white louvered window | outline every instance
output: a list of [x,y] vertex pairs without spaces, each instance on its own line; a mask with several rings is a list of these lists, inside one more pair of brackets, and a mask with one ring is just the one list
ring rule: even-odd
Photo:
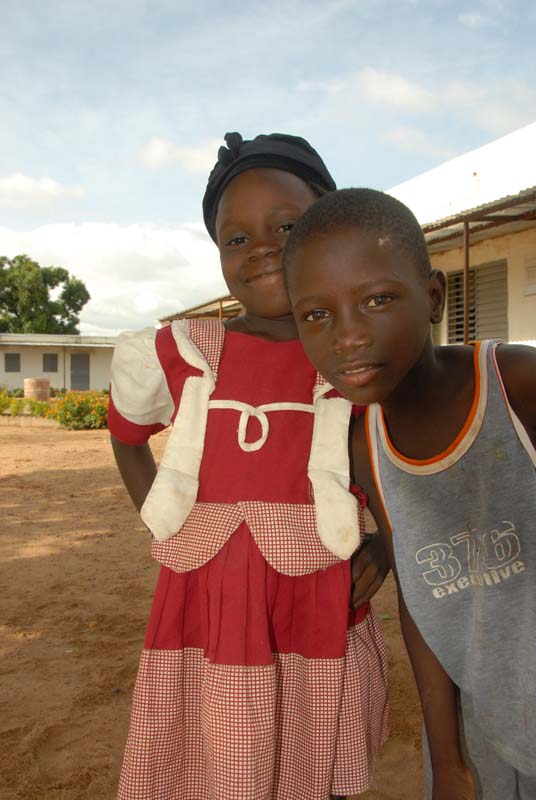
[[[507,262],[503,260],[477,266],[469,270],[469,341],[481,340],[490,338],[508,341],[507,290]],[[463,342],[464,337],[463,312],[463,270],[447,274],[448,330],[448,344]]]

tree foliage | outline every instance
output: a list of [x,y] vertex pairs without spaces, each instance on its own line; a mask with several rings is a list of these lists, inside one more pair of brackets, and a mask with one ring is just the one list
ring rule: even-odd
[[83,281],[73,277],[65,268],[52,266],[42,267],[26,255],[19,255],[11,259],[0,255],[0,332],[19,333],[35,333],[78,334],[79,313],[91,297]]

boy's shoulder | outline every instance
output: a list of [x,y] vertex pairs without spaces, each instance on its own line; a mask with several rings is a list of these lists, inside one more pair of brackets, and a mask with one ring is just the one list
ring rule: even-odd
[[[516,344],[508,344],[497,342],[494,352],[499,373],[510,405],[526,429],[533,442],[536,437],[536,348],[531,346]],[[470,373],[469,365],[473,360],[475,352],[474,345],[461,345],[437,346],[434,349],[447,371],[465,375],[466,379]]]
[[507,344],[499,343],[496,349],[496,358],[503,380],[508,377],[514,380],[519,380],[526,371],[527,367],[536,365],[536,347],[519,344]]
[[536,347],[522,345],[500,344],[496,349],[496,359],[498,368],[510,405],[526,429],[534,444],[536,440]]

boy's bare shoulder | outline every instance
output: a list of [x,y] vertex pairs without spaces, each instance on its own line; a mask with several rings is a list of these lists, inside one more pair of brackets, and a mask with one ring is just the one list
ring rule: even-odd
[[510,404],[514,411],[526,428],[533,441],[536,434],[536,348],[530,346],[505,344],[497,347],[496,356],[498,366]]

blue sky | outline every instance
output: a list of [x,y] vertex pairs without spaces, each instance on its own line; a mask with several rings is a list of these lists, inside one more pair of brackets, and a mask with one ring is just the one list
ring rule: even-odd
[[158,316],[225,292],[218,274],[217,255],[202,231],[200,204],[209,169],[224,132],[237,129],[247,138],[260,132],[283,131],[305,136],[321,152],[339,185],[366,185],[385,189],[536,120],[536,80],[533,76],[536,6],[531,0],[474,0],[468,3],[437,0],[298,0],[239,3],[124,0],[2,0],[0,56],[0,255],[24,251],[44,263],[60,263],[85,280],[93,297],[82,315],[83,331],[103,332],[149,324]]

